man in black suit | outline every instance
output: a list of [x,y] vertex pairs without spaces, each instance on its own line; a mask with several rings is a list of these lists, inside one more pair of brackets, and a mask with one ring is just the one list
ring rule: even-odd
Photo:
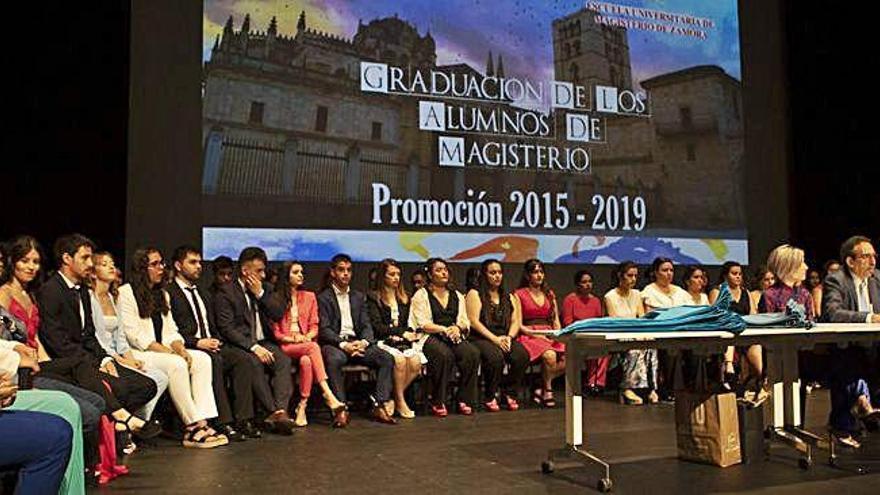
[[[204,351],[212,360],[212,384],[217,405],[220,431],[233,441],[244,441],[245,437],[258,438],[261,433],[251,424],[254,416],[253,397],[253,367],[247,352],[234,346],[226,346],[220,341],[213,310],[212,297],[209,291],[202,290],[197,284],[202,272],[202,258],[199,250],[191,246],[182,246],[175,249],[172,257],[175,279],[168,287],[171,312],[186,347]],[[226,376],[230,379],[233,389],[234,414],[230,405],[230,400],[226,388]]]
[[[287,411],[292,392],[291,361],[271,339],[273,334],[271,323],[281,319],[285,309],[272,302],[271,291],[263,288],[267,259],[265,252],[259,247],[247,247],[240,253],[238,275],[235,280],[220,287],[215,295],[214,304],[216,325],[225,345],[236,347],[246,353],[253,371],[253,393],[257,401],[270,413],[265,421],[273,431],[283,434],[292,434],[294,424]],[[267,374],[271,376],[271,386]]]
[[[72,234],[59,238],[56,242],[54,248],[58,269],[40,288],[36,296],[40,312],[40,327],[38,332],[44,348],[52,359],[42,369],[51,375],[56,368],[66,367],[76,384],[102,396],[110,412],[126,409],[133,410],[139,409],[153,398],[157,392],[156,383],[148,377],[122,366],[116,366],[113,359],[101,347],[96,337],[88,288],[84,284],[93,269],[92,253],[95,243],[80,234]],[[65,363],[86,362],[101,374],[81,373],[82,367],[78,365],[67,367]],[[125,413],[113,413],[115,419],[125,422]],[[108,382],[113,393],[109,393],[100,381]]]
[[396,424],[396,420],[389,415],[384,406],[391,396],[394,358],[376,345],[366,306],[366,298],[364,294],[350,287],[352,271],[352,259],[344,254],[337,254],[331,261],[330,274],[331,284],[317,296],[320,321],[318,339],[322,347],[322,352],[329,381],[334,393],[341,401],[345,402],[344,373],[342,369],[345,364],[361,364],[377,370],[377,381],[375,391],[371,397],[373,419],[381,423]]
[[[845,241],[841,247],[840,258],[843,262],[843,269],[827,275],[823,284],[822,307],[822,319],[827,322],[844,323],[880,323],[880,275],[876,269],[876,253],[868,237],[854,236]],[[834,351],[831,374],[831,390],[832,407],[829,423],[833,428],[851,433],[860,430],[857,418],[874,422],[880,411],[872,407],[868,387],[863,378],[872,374],[870,369],[866,369],[867,359],[863,347],[850,346],[845,349]]]

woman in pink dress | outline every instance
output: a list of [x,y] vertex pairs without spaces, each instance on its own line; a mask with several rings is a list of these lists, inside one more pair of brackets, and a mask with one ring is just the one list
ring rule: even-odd
[[558,309],[554,293],[545,280],[544,264],[539,259],[530,259],[525,264],[519,288],[515,292],[521,307],[520,333],[517,340],[522,344],[528,353],[530,362],[541,359],[543,386],[535,391],[534,396],[535,401],[547,407],[555,407],[555,402],[552,387],[552,380],[565,372],[564,356],[565,348],[563,344],[542,334],[541,331],[561,329]]
[[319,386],[326,404],[334,412],[334,424],[338,425],[344,422],[342,416],[346,414],[346,407],[333,393],[329,386],[320,347],[316,342],[319,322],[317,303],[315,294],[302,288],[304,281],[303,267],[299,262],[291,261],[283,264],[274,296],[287,307],[283,317],[279,322],[273,324],[274,335],[282,350],[299,368],[300,399],[296,409],[295,421],[296,426],[302,427],[307,425],[306,408],[312,387],[316,381]]

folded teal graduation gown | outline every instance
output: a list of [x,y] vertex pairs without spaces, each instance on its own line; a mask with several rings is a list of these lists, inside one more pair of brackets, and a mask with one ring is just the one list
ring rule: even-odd
[[745,316],[743,317],[749,329],[772,328],[812,328],[813,322],[806,318],[806,311],[803,305],[798,303],[793,299],[789,299],[786,304],[786,312],[766,313]]
[[727,331],[737,334],[747,328],[811,327],[812,323],[806,320],[804,308],[792,300],[788,302],[786,313],[768,313],[744,317],[728,309],[731,301],[731,297],[727,284],[722,284],[718,298],[712,306],[680,306],[669,308],[659,308],[646,314],[641,318],[617,318],[611,317],[587,319],[575,322],[555,333],[556,337],[571,333],[641,332],[700,331]]

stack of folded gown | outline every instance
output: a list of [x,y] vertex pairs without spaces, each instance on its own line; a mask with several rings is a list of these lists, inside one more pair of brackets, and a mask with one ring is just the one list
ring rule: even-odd
[[747,328],[808,327],[812,326],[804,317],[804,309],[791,300],[785,313],[769,313],[744,317],[728,309],[731,301],[731,297],[727,284],[722,284],[718,298],[714,304],[709,306],[682,306],[667,308],[659,308],[646,314],[641,318],[618,318],[610,317],[589,319],[578,321],[556,332],[556,337],[571,333],[648,332],[727,331],[737,334]]

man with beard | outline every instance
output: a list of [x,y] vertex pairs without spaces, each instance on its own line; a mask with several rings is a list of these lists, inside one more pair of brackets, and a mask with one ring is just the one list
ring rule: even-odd
[[[248,438],[260,438],[260,433],[252,423],[254,415],[253,398],[253,371],[247,351],[231,346],[227,346],[220,340],[214,316],[212,294],[196,285],[202,273],[202,258],[199,250],[191,246],[179,246],[173,253],[174,280],[168,287],[172,315],[187,348],[205,351],[211,358],[213,375],[212,384],[218,409],[219,431],[234,441],[242,441]],[[234,399],[230,408],[230,399],[225,386],[227,376],[231,381]]]

